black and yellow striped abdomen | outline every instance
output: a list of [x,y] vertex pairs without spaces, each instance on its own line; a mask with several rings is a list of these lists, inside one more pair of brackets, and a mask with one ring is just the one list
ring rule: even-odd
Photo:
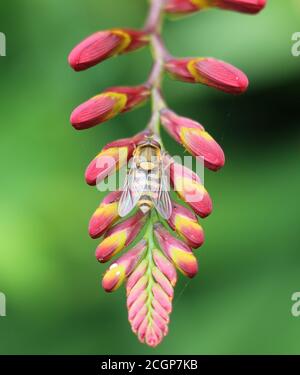
[[156,168],[147,173],[147,180],[144,191],[143,192],[138,202],[138,206],[140,209],[144,214],[150,211],[154,205],[153,203],[153,199],[157,199],[158,193],[159,192],[160,180],[159,170]]

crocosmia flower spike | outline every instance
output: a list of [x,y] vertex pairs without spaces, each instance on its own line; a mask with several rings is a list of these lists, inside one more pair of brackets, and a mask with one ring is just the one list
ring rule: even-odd
[[[85,180],[88,185],[102,187],[105,182],[108,191],[91,217],[88,230],[90,237],[98,241],[95,256],[99,263],[111,262],[102,276],[101,287],[108,293],[117,291],[124,284],[126,294],[129,325],[140,342],[153,348],[161,343],[169,331],[172,306],[178,274],[194,279],[198,273],[197,249],[203,245],[205,237],[201,220],[212,214],[213,204],[202,178],[192,168],[179,161],[175,156],[170,155],[164,147],[160,135],[161,127],[189,153],[192,162],[196,159],[201,166],[214,171],[220,170],[225,164],[225,155],[221,145],[200,122],[178,114],[168,106],[163,94],[163,77],[167,74],[177,80],[198,85],[200,91],[205,86],[230,94],[241,94],[248,89],[248,79],[245,73],[231,64],[213,57],[175,57],[166,49],[161,33],[165,14],[183,15],[215,7],[254,15],[264,8],[266,0],[150,0],[149,12],[144,26],[140,29],[117,28],[96,32],[77,45],[69,55],[69,64],[76,71],[83,71],[105,60],[150,45],[154,63],[146,81],[128,86],[101,87],[92,97],[73,110],[70,121],[74,129],[93,131],[93,127],[113,119],[119,115],[140,107],[144,103],[151,101],[151,115],[146,126],[135,135],[129,135],[125,138],[112,140],[106,145],[101,144],[85,170]],[[117,174],[124,177],[120,184],[112,184]]]

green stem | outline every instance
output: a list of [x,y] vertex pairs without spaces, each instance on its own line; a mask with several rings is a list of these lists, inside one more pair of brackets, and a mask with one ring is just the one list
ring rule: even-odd
[[154,297],[152,292],[153,284],[154,286],[154,281],[152,273],[152,270],[154,266],[153,256],[152,254],[153,250],[156,246],[154,241],[153,232],[153,213],[151,212],[147,229],[145,235],[145,239],[147,240],[148,246],[147,252],[145,257],[148,261],[148,265],[146,274],[148,277],[148,284],[146,289],[147,293],[147,299],[146,303],[147,309],[148,310],[147,315],[149,323],[153,322],[152,321],[152,309],[153,311],[152,302]]
[[161,88],[164,70],[164,64],[169,55],[168,51],[167,51],[161,38],[161,29],[164,17],[163,11],[166,0],[152,0],[148,19],[146,23],[145,29],[151,36],[151,48],[154,64],[149,78],[147,84],[151,87],[152,99],[152,116],[147,128],[154,134],[159,137],[160,133],[160,116],[159,114],[160,110],[166,106],[161,94]]

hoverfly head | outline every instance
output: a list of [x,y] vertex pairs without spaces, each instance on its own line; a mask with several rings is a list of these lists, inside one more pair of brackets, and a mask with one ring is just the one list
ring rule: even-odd
[[149,146],[156,147],[160,149],[161,149],[161,144],[160,139],[157,135],[153,134],[149,135],[146,135],[144,139],[137,145],[140,146]]

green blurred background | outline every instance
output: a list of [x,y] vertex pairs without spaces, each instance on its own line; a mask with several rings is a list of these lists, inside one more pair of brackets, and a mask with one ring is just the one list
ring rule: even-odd
[[[296,0],[270,0],[267,9],[255,17],[217,10],[213,10],[165,24],[164,35],[168,48],[177,56],[213,56],[230,62],[248,73],[251,85],[246,95],[233,97],[208,88],[165,80],[165,92],[169,105],[179,113],[199,120],[224,148],[227,158],[227,165],[219,173],[207,172],[205,183],[214,201],[214,213],[202,223],[206,233],[206,244],[197,252],[200,266],[199,276],[190,282],[182,277],[177,286],[169,334],[160,346],[154,350],[140,344],[131,332],[128,322],[123,288],[111,295],[104,294],[100,286],[101,277],[106,267],[97,263],[94,257],[94,250],[98,242],[88,238],[87,229],[89,218],[102,198],[102,194],[84,184],[84,168],[106,142],[125,136],[132,135],[145,126],[149,116],[148,106],[84,132],[76,132],[69,123],[69,114],[75,106],[112,85],[135,85],[145,80],[152,64],[148,49],[107,61],[88,71],[76,74],[67,65],[67,55],[74,45],[94,31],[117,26],[141,27],[147,11],[147,0],[114,1],[108,0],[63,1],[57,0],[1,0],[0,29],[7,37],[7,57],[0,57],[0,96],[1,130],[0,140],[1,178],[0,193],[1,211],[0,290],[7,295],[7,317],[0,319],[0,354],[11,354],[293,354],[300,353],[300,320],[291,315],[291,295],[300,289],[299,198],[300,183],[299,170],[299,110],[300,58],[291,56],[292,34],[300,30],[300,3]],[[165,143],[172,154],[182,153],[180,148],[164,134]]]

